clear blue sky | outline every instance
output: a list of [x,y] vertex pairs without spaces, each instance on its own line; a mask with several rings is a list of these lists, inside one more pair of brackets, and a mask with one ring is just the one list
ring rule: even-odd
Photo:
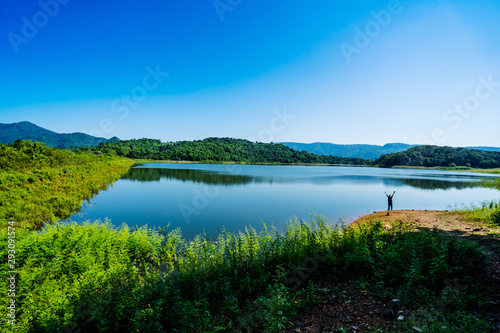
[[280,0],[134,1],[124,0],[119,2],[63,0],[2,0],[0,14],[0,123],[10,123],[26,120],[56,132],[84,132],[100,136],[125,139],[147,137],[169,141],[202,139],[209,136],[243,138],[267,142],[281,141],[384,144],[389,142],[422,143],[457,146],[481,145],[500,146],[500,2],[496,1],[317,1]]

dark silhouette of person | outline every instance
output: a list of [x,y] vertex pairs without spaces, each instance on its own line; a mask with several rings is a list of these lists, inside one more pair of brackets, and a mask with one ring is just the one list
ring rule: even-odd
[[388,199],[388,211],[393,209],[393,202],[392,200],[395,193],[395,192],[394,190],[392,195],[388,195],[385,191],[385,193]]

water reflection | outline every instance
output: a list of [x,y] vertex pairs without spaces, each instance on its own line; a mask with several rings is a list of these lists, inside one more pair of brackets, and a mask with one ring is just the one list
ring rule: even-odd
[[236,232],[250,226],[259,228],[263,222],[282,231],[288,219],[296,217],[300,219],[309,220],[311,213],[322,214],[329,221],[337,222],[341,218],[348,222],[356,217],[374,211],[386,209],[387,200],[384,192],[396,190],[395,209],[447,209],[454,204],[477,204],[478,200],[498,200],[498,191],[478,187],[473,183],[485,176],[466,173],[445,172],[437,170],[401,170],[358,167],[288,166],[145,163],[134,167],[111,187],[90,200],[89,204],[82,208],[81,213],[71,217],[75,221],[94,220],[108,218],[116,225],[122,224],[157,227],[181,228],[184,237],[191,238],[198,234],[205,232],[211,236],[216,236],[219,228],[223,227],[230,232]]
[[253,182],[256,178],[251,176],[228,174],[203,170],[183,169],[162,169],[140,168],[131,168],[127,174],[122,177],[122,179],[144,182],[160,181],[161,179],[172,180],[179,180],[185,182],[201,183],[211,185],[224,185],[228,186],[233,185],[244,185]]
[[461,189],[478,187],[477,183],[473,182],[459,181],[447,181],[431,179],[413,179],[398,179],[398,182],[413,187],[426,190],[443,189],[445,190],[450,189]]
[[460,177],[439,178],[434,175],[424,178],[420,176],[416,175],[412,178],[405,178],[381,176],[361,175],[334,175],[328,176],[280,177],[244,175],[234,174],[217,171],[190,169],[148,168],[135,167],[130,169],[128,173],[122,177],[122,179],[142,182],[158,182],[162,179],[169,180],[177,180],[185,182],[199,183],[209,185],[234,186],[239,185],[245,185],[253,183],[271,184],[302,184],[323,185],[355,183],[372,184],[383,184],[387,186],[402,186],[406,185],[415,188],[428,190],[443,189],[461,189],[477,187],[477,183],[470,180],[460,180]]

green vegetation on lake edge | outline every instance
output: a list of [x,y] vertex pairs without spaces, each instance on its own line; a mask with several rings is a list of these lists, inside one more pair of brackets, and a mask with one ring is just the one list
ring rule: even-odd
[[7,221],[16,221],[16,227],[31,230],[39,229],[47,222],[52,222],[62,218],[66,218],[79,209],[83,202],[111,184],[128,171],[133,161],[123,158],[92,154],[81,151],[72,151],[49,148],[41,144],[27,141],[17,141],[11,145],[0,145],[0,224],[4,230]]
[[294,150],[282,144],[251,142],[247,140],[228,138],[208,138],[203,140],[171,142],[163,143],[159,140],[147,139],[121,141],[101,144],[93,149],[107,154],[139,159],[203,162],[229,162],[259,164],[337,164],[390,167],[405,166],[421,167],[474,168],[500,168],[500,152],[476,150],[472,149],[432,146],[417,146],[402,152],[383,155],[375,160],[322,155],[318,155],[303,151]]
[[[115,228],[108,221],[79,224],[50,223],[41,231],[19,231],[24,223],[36,230],[36,224],[27,223],[32,217],[42,218],[38,212],[46,211],[49,217],[68,213],[68,200],[55,206],[51,194],[58,193],[64,198],[70,194],[80,204],[78,187],[84,184],[88,196],[118,178],[130,165],[132,161],[109,156],[56,150],[34,143],[18,142],[13,145],[0,147],[1,195],[12,201],[0,208],[4,222],[14,220],[1,229],[2,244],[8,244],[7,226],[15,228],[16,307],[17,311],[15,331],[4,318],[0,323],[0,332],[78,332],[238,332],[279,332],[299,313],[315,305],[320,286],[327,282],[350,282],[383,298],[398,298],[405,307],[412,309],[425,309],[430,317],[428,327],[440,331],[456,332],[489,331],[491,323],[480,316],[489,310],[491,297],[494,293],[490,269],[485,252],[474,243],[430,231],[411,232],[402,222],[386,230],[379,221],[348,227],[331,225],[318,215],[309,222],[293,220],[282,234],[270,229],[258,235],[252,228],[236,234],[221,232],[215,240],[202,235],[190,242],[183,240],[180,230],[131,229],[126,226]],[[490,203],[476,209],[480,220],[492,223],[499,210],[498,203]],[[36,208],[25,212],[16,210],[23,207],[28,198]],[[1,293],[0,302],[5,305],[11,300],[6,293]],[[8,258],[8,246],[1,246],[0,257]],[[4,194],[19,187],[18,196],[10,197]],[[7,276],[8,264],[0,266],[1,276]],[[450,288],[446,281],[450,281],[465,288]],[[8,217],[19,213],[21,220]],[[401,330],[409,329],[404,321]]]
[[[464,215],[468,220],[476,222],[480,222],[495,228],[500,226],[500,202],[490,201],[492,202],[485,201],[482,202],[480,207],[465,208],[459,209],[454,210],[454,212]],[[500,190],[500,186],[496,188]]]
[[500,152],[492,151],[483,151],[471,149],[434,146],[425,145],[411,148],[401,152],[383,155],[379,158],[375,160],[374,164],[383,167],[406,166],[421,167],[446,167],[455,168],[459,166],[470,168],[500,168]]
[[[16,303],[18,307],[17,332],[44,332],[80,330],[86,332],[179,332],[252,331],[279,332],[299,312],[313,305],[320,283],[356,281],[363,289],[383,297],[400,299],[403,306],[411,309],[426,308],[440,312],[435,320],[449,332],[487,331],[491,324],[478,316],[488,310],[493,286],[485,253],[476,244],[430,231],[410,232],[403,223],[386,230],[379,221],[344,228],[331,226],[318,216],[310,222],[291,221],[282,235],[271,230],[258,234],[251,229],[235,234],[222,232],[215,240],[200,235],[190,244],[183,240],[179,229],[168,232],[141,228],[133,231],[126,227],[114,228],[109,224],[97,222],[80,225],[50,224],[41,232],[24,234],[16,240],[16,256],[18,276],[16,290]],[[451,281],[467,288],[450,288],[445,281]],[[0,328],[8,332],[9,326],[2,320]],[[3,305],[9,300],[4,292],[1,297]],[[5,247],[0,250],[0,255],[7,256]],[[7,270],[4,264],[0,269],[5,275]]]

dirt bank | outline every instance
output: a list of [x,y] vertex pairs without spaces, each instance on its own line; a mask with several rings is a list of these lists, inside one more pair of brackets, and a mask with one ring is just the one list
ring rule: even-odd
[[467,221],[463,215],[447,211],[408,210],[395,210],[390,212],[384,211],[376,212],[359,218],[353,222],[353,224],[373,220],[381,220],[386,225],[390,225],[396,220],[400,220],[411,224],[416,229],[433,229],[435,228],[443,232],[465,236],[482,235],[486,235],[498,230],[498,228],[494,229],[475,222]]

